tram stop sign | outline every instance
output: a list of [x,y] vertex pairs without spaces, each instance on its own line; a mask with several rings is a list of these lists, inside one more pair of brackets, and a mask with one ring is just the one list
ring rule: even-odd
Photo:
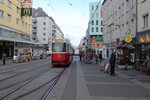
[[96,38],[96,41],[99,42],[103,42],[103,38]]

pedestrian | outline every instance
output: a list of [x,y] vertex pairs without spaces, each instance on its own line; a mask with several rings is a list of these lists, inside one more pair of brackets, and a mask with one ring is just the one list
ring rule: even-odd
[[81,50],[79,53],[80,61],[82,61],[83,52]]
[[99,56],[99,60],[102,61],[102,54],[100,52]]
[[147,75],[150,75],[150,55],[147,55],[146,57],[147,69]]
[[27,61],[29,62],[31,59],[31,53],[28,53],[26,56]]
[[114,76],[115,76],[115,69],[116,57],[115,53],[114,51],[111,55],[110,59],[109,62],[110,60],[111,71],[111,75]]
[[125,60],[125,65],[124,70],[128,71],[128,68],[129,58],[130,57],[126,56],[124,62]]
[[96,65],[98,62],[98,56],[99,55],[95,54],[95,59]]
[[6,53],[3,53],[2,55],[3,65],[7,64],[6,63],[6,56],[7,58]]

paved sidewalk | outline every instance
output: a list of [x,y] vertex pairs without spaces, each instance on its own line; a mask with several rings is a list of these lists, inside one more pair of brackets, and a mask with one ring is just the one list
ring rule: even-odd
[[127,71],[124,70],[119,68],[116,68],[116,76],[112,76],[107,73],[100,71],[100,65],[96,64],[85,64],[82,62],[78,62],[77,74],[77,90],[80,90],[78,91],[77,92],[77,100],[118,100],[150,100],[150,76],[148,76],[141,72],[137,71],[133,69],[130,69]]
[[8,59],[4,62],[7,64],[3,65],[3,62],[0,58],[0,66],[4,66],[8,65],[13,64],[12,59]]

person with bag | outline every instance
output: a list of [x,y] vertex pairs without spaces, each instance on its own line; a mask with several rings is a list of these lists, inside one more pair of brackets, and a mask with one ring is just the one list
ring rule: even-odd
[[116,57],[116,56],[114,51],[111,55],[110,60],[109,59],[111,69],[110,70],[112,76],[115,76],[115,69]]

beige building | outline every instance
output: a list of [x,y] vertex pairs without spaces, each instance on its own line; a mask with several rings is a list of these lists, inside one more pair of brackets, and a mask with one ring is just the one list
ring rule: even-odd
[[31,37],[32,31],[32,16],[21,16],[21,8],[31,8],[31,5],[22,5],[21,2],[23,0],[0,0],[0,50],[1,48],[0,57],[1,57],[2,52],[7,52],[7,56],[12,57],[15,51],[15,48],[21,48],[16,46],[20,46],[18,45],[25,47],[22,43],[25,43],[30,44]]
[[[124,56],[124,52],[127,54],[125,54],[126,56],[129,52],[130,51],[126,52],[122,49],[117,50],[119,49],[117,48],[122,48],[123,44],[124,46],[125,37],[128,36],[132,37],[132,40],[135,40],[136,32],[136,0],[104,0],[102,5],[103,21],[103,31],[104,35],[103,36],[104,40],[103,47],[103,54],[104,58],[106,58],[110,56],[111,52],[116,51],[118,54],[118,56]],[[131,40],[130,42],[132,42]]]

